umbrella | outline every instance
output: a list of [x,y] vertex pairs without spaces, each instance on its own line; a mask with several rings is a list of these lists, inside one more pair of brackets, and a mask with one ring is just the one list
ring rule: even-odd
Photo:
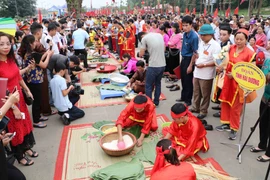
[[15,23],[14,19],[10,18],[0,18],[0,31],[14,36],[16,31],[16,21]]

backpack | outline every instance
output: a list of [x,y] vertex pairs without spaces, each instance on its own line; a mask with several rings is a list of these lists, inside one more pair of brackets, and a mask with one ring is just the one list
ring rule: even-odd
[[265,55],[263,51],[259,51],[256,56],[256,64],[259,68],[263,68],[262,67],[264,64],[265,59]]

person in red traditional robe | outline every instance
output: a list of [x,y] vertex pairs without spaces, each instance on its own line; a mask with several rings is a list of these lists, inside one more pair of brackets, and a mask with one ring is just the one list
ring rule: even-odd
[[155,107],[152,100],[148,97],[144,95],[140,94],[139,94],[132,100],[131,101],[121,113],[116,122],[116,124],[118,132],[119,137],[118,138],[118,142],[123,142],[122,132],[122,128],[124,128],[131,127],[135,125],[139,125],[142,126],[141,134],[138,140],[137,141],[137,146],[141,146],[144,139],[145,135],[149,134],[150,130],[155,132],[158,128],[158,124],[157,123]]
[[187,158],[194,155],[201,150],[205,152],[209,150],[209,145],[208,141],[206,137],[206,131],[201,121],[191,113],[185,105],[181,103],[175,103],[171,108],[171,115],[174,121],[171,123],[170,127],[167,127],[163,128],[163,135],[165,135],[164,139],[170,139],[172,142],[172,147],[176,149],[178,155],[178,159],[182,161]]
[[222,125],[216,127],[216,131],[231,131],[228,138],[231,140],[235,140],[238,129],[239,131],[241,113],[243,108],[244,96],[244,91],[240,88],[238,84],[234,79],[232,75],[232,71],[233,65],[239,62],[251,62],[254,58],[256,54],[246,46],[248,38],[248,31],[244,29],[239,29],[235,35],[235,45],[230,46],[229,55],[229,61],[223,63],[217,67],[217,70],[225,69],[226,73],[224,79],[224,83],[221,94],[219,99],[221,102],[221,116],[220,120]]
[[167,179],[180,180],[196,180],[196,174],[192,165],[186,162],[180,162],[178,158],[176,150],[172,147],[172,143],[171,140],[166,139],[162,139],[157,143],[156,150],[156,158],[154,166],[151,172],[151,175],[150,180],[163,180]]
[[[125,39],[123,45],[123,47],[124,55],[125,53],[130,54],[131,57],[137,57],[135,56],[135,52],[134,48],[135,48],[134,44],[135,34],[134,36],[133,34],[132,28],[129,25],[127,21],[125,23],[124,21],[125,28],[124,35]],[[133,39],[133,35],[134,37]]]

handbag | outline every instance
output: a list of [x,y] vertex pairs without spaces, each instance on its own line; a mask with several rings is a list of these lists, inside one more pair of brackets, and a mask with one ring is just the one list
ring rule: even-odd
[[28,105],[32,105],[33,101],[33,99],[28,95],[24,89],[22,89],[22,91],[24,98],[26,104]]
[[172,48],[169,48],[169,55],[175,57],[173,56],[177,56],[179,54],[180,50],[178,48],[178,50],[174,52],[170,49]]
[[217,84],[218,88],[222,89],[223,87],[224,81],[225,73],[220,73],[218,76]]

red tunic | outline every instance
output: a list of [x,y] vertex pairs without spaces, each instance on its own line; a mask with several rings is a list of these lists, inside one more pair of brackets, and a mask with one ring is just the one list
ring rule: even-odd
[[17,103],[17,106],[20,110],[21,112],[25,113],[25,119],[15,119],[12,109],[9,110],[6,114],[6,115],[10,120],[7,127],[9,132],[16,132],[16,137],[15,135],[11,142],[13,146],[16,146],[23,143],[24,139],[24,136],[28,135],[33,129],[32,122],[29,114],[28,109],[24,100],[21,88],[19,81],[22,80],[19,70],[18,66],[13,61],[9,60],[8,60],[6,64],[4,61],[0,61],[0,77],[3,78],[8,78],[7,88],[11,93],[16,85],[20,95],[20,100],[18,105]]
[[158,126],[157,122],[156,115],[155,107],[152,101],[147,96],[148,102],[147,100],[146,105],[144,111],[140,113],[136,112],[136,111],[134,108],[134,104],[133,100],[131,101],[121,113],[117,120],[116,125],[121,124],[123,128],[128,127],[130,127],[138,124],[138,125],[142,126],[142,128],[141,132],[148,135],[150,130],[154,131],[157,130]]
[[[224,84],[219,100],[222,102],[228,103],[231,107],[232,106],[239,91],[239,87],[237,82],[233,79],[229,79],[228,76],[225,76],[224,79]],[[236,51],[236,45],[232,45],[230,46],[229,55],[229,62],[226,69],[226,73],[228,73],[232,71],[232,69],[233,65],[239,62],[251,62],[256,54],[257,53],[255,53],[247,47],[236,57],[235,58],[234,54]],[[241,97],[244,95],[240,95]]]
[[182,154],[185,154],[188,158],[188,156],[192,156],[198,152],[198,151],[203,150],[204,152],[208,151],[209,147],[208,141],[206,137],[207,132],[206,131],[203,125],[199,119],[192,115],[189,115],[188,120],[186,124],[180,124],[178,125],[174,120],[171,124],[169,128],[168,127],[163,129],[163,134],[165,135],[169,132],[172,136],[171,140],[172,142],[172,146],[177,150],[178,156]]
[[164,167],[160,169],[151,176],[150,180],[167,180],[165,179],[172,180],[196,180],[196,174],[191,164],[185,162],[181,162],[179,166],[177,166],[169,164],[165,165]]

